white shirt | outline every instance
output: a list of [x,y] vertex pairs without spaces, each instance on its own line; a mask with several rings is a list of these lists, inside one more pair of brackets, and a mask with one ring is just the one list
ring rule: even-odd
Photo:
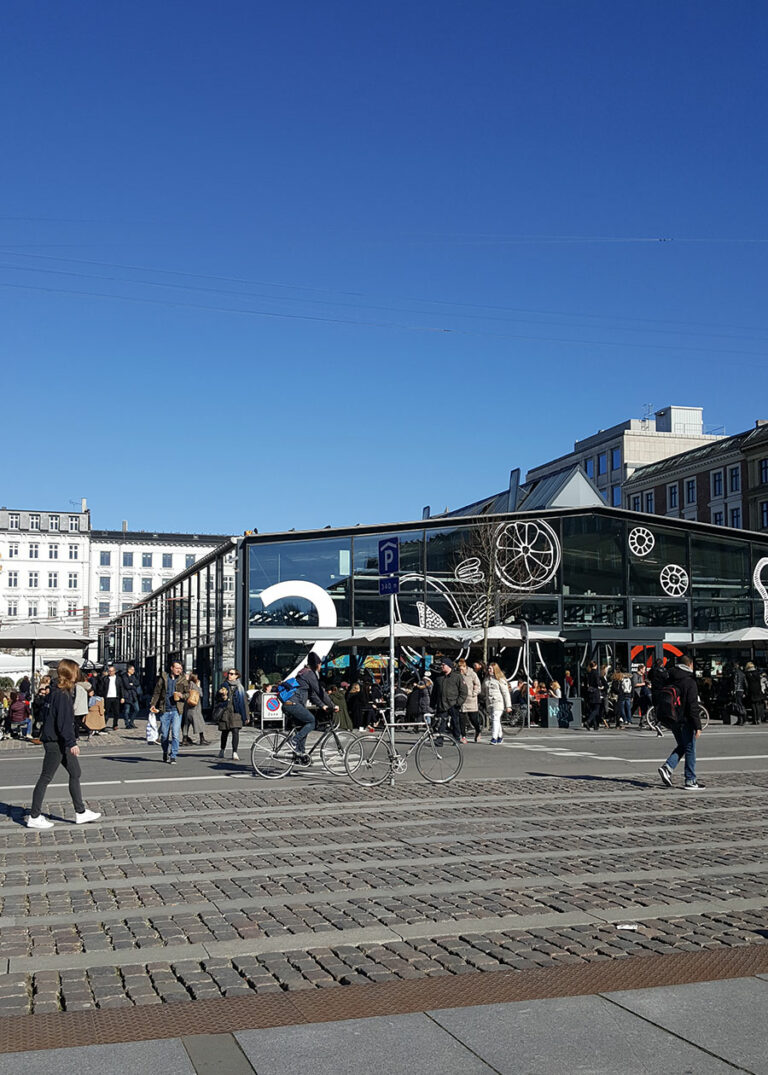
[[109,679],[107,698],[115,698],[118,696],[117,691],[117,675],[108,677]]

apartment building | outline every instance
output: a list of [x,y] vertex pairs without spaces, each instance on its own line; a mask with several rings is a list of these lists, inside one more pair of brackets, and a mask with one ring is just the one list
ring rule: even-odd
[[637,469],[626,482],[624,488],[624,506],[635,511],[758,531],[768,530],[768,420],[758,420],[752,429]]
[[722,439],[720,435],[704,433],[703,410],[699,407],[671,405],[656,411],[653,417],[627,420],[574,443],[574,451],[527,471],[526,482],[551,477],[579,465],[596,486],[605,502],[613,507],[620,507],[625,503],[624,484],[636,469],[700,446],[709,445]]

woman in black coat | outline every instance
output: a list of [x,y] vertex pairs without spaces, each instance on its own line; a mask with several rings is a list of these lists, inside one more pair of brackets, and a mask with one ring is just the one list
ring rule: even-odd
[[760,673],[752,662],[748,662],[745,667],[747,687],[747,696],[752,708],[752,723],[755,724],[766,721],[765,708],[765,698],[763,691],[761,677]]

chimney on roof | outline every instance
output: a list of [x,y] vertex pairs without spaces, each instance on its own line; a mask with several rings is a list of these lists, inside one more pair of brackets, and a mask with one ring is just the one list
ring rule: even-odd
[[127,527],[128,525],[127,520],[123,520],[122,523],[122,532],[125,534],[127,531]]
[[756,428],[759,428],[768,425],[768,419],[757,419],[755,423]]
[[85,497],[81,498],[81,511],[82,513],[86,513],[88,509],[87,506],[87,500]]

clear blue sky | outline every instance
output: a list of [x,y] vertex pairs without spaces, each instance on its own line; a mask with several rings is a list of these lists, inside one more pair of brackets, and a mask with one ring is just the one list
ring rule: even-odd
[[0,176],[0,325],[5,423],[1,503],[58,508],[85,494],[99,526],[233,532],[416,518],[425,504],[454,507],[505,486],[511,466],[528,467],[569,450],[574,439],[666,402],[704,406],[706,423],[736,432],[767,416],[768,142],[765,119],[768,6],[759,0],[676,2],[417,2],[154,2],[6,0],[2,30],[3,167]]

